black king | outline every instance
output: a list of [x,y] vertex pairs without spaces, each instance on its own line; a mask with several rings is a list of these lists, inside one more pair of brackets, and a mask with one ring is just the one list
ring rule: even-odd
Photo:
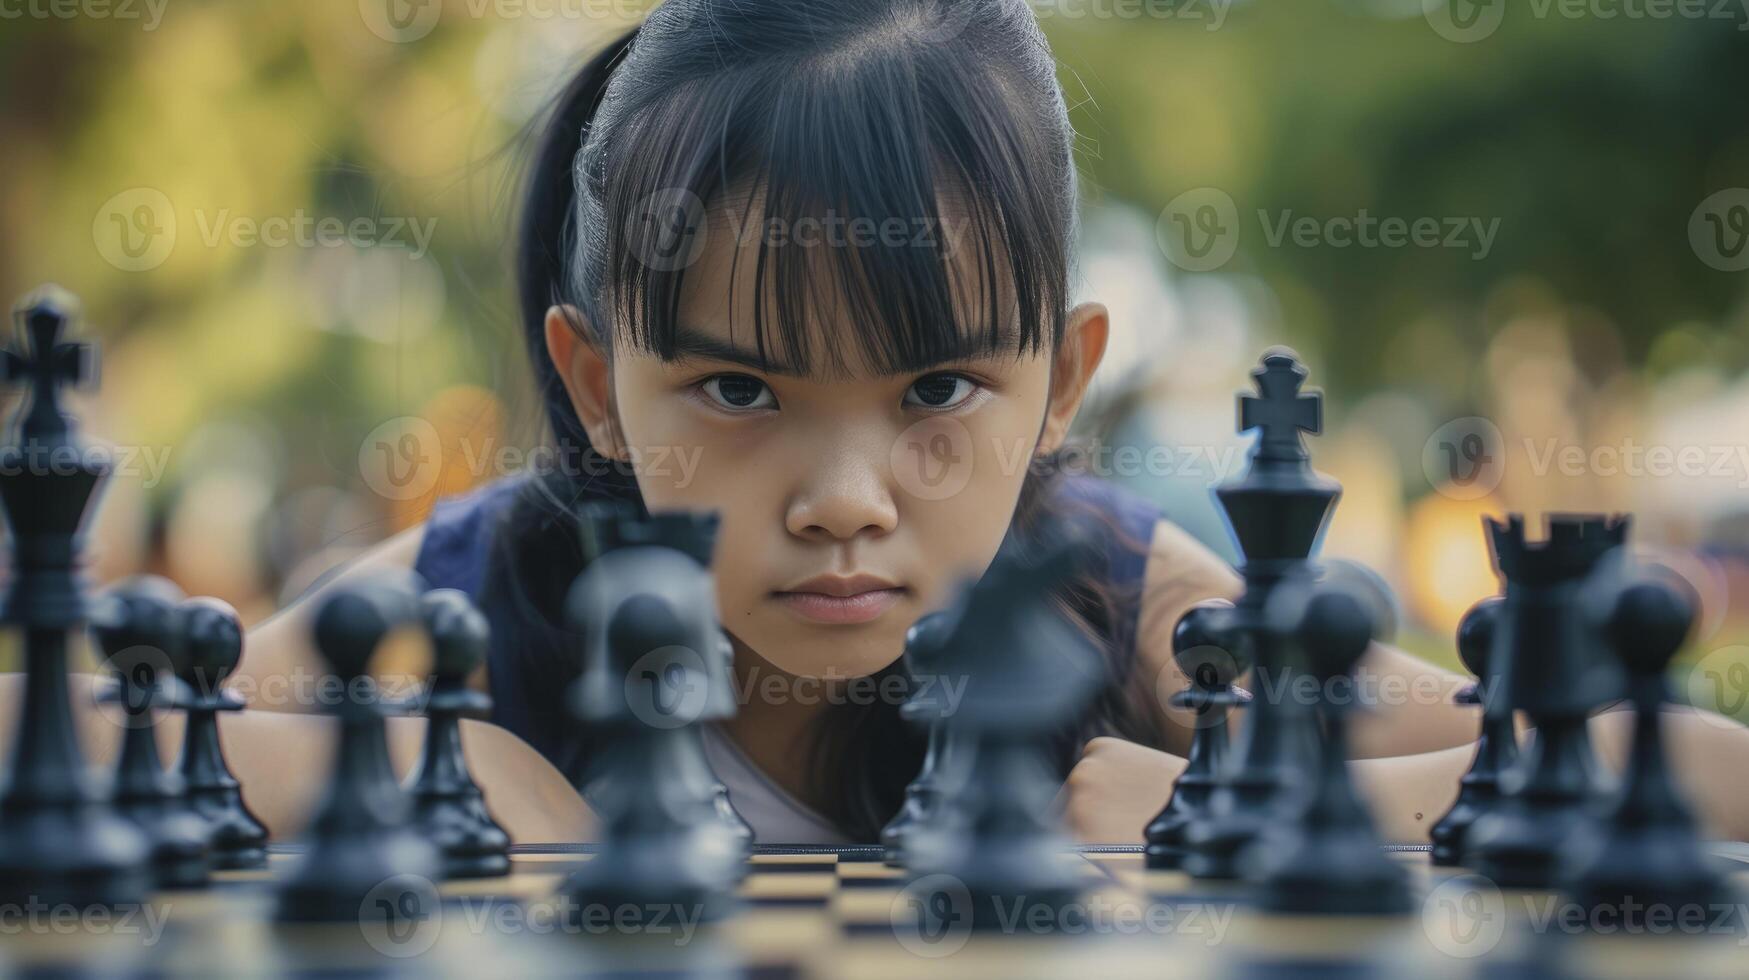
[[1292,350],[1278,346],[1267,351],[1251,374],[1258,395],[1242,395],[1238,401],[1238,431],[1259,431],[1248,472],[1214,491],[1243,557],[1244,590],[1222,631],[1238,649],[1230,651],[1239,664],[1253,664],[1251,715],[1236,757],[1218,778],[1203,816],[1186,827],[1184,869],[1198,878],[1230,879],[1245,876],[1251,846],[1295,796],[1318,735],[1309,709],[1284,697],[1297,666],[1290,646],[1264,627],[1263,612],[1272,590],[1287,576],[1305,567],[1341,493],[1340,484],[1313,470],[1301,433],[1322,431],[1322,395],[1316,391],[1301,392],[1308,373]]
[[92,347],[63,340],[75,312],[75,300],[56,287],[43,287],[16,310],[21,349],[0,352],[0,381],[27,386],[26,403],[0,452],[0,492],[12,536],[11,586],[0,605],[0,624],[22,633],[26,675],[24,700],[6,788],[0,795],[0,904],[31,898],[52,905],[128,904],[144,898],[148,841],[135,827],[109,810],[81,751],[74,728],[68,674],[68,638],[87,622],[88,604],[79,572],[81,531],[86,510],[110,470],[105,458],[83,444],[61,406],[60,387],[92,382],[96,363]]

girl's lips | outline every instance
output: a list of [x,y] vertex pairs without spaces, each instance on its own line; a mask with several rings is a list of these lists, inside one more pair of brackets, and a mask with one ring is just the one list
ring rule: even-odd
[[898,602],[905,592],[904,588],[889,588],[866,591],[849,596],[836,596],[815,592],[776,592],[773,597],[801,618],[818,623],[837,625],[866,623],[878,618]]

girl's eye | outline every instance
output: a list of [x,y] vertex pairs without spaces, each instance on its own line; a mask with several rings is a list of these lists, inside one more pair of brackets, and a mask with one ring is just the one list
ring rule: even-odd
[[977,384],[963,375],[942,373],[926,376],[913,384],[907,393],[906,404],[935,409],[955,408],[978,391]]
[[758,379],[744,375],[719,375],[709,379],[701,386],[706,395],[721,407],[736,410],[776,407],[775,398],[767,385]]

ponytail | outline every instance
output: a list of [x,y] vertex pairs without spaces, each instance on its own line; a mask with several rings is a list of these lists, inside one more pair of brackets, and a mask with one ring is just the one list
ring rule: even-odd
[[[591,58],[558,95],[547,112],[523,196],[516,271],[519,305],[526,349],[537,389],[561,459],[580,452],[593,463],[595,453],[546,349],[544,324],[548,308],[565,302],[588,305],[589,297],[577,296],[569,279],[570,257],[577,230],[574,226],[576,209],[575,161],[586,129],[592,126],[614,68],[629,50],[641,28],[634,28]],[[606,490],[614,496],[635,496],[635,485],[616,472],[605,477]],[[598,466],[591,473],[611,469]]]
[[510,611],[493,622],[491,686],[504,708],[494,718],[536,748],[580,786],[585,765],[597,748],[591,735],[575,726],[563,697],[579,670],[575,652],[582,640],[567,628],[563,607],[567,590],[585,563],[574,505],[583,498],[604,496],[641,502],[631,467],[604,458],[594,449],[548,352],[545,337],[546,312],[551,306],[570,303],[588,308],[591,299],[569,277],[576,207],[575,163],[586,129],[592,126],[614,70],[640,32],[634,29],[591,58],[561,91],[537,123],[534,154],[522,196],[516,275],[523,338],[536,389],[551,430],[551,446],[559,463],[550,472],[527,474],[506,508],[491,514],[483,531],[489,541],[479,600],[482,608]]

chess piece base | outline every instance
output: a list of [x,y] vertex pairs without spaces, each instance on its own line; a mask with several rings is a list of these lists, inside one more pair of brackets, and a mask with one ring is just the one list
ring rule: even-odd
[[1258,904],[1266,910],[1286,914],[1354,916],[1386,916],[1406,914],[1413,905],[1405,871],[1381,853],[1370,833],[1358,835],[1316,836],[1293,843],[1291,855],[1281,862],[1260,869]]
[[279,892],[276,918],[286,922],[355,922],[384,917],[416,918],[421,912],[436,909],[436,889],[427,873],[437,868],[436,850],[424,840],[397,830],[385,829],[373,834],[353,835],[315,843]]
[[154,883],[148,863],[150,852],[148,841],[132,823],[110,815],[93,803],[37,806],[13,799],[0,804],[0,905],[22,905],[31,899],[53,906],[83,907],[132,905],[141,902]]
[[509,838],[506,832],[494,822],[486,810],[482,794],[477,791],[440,796],[424,795],[415,800],[414,826],[439,850],[444,878],[477,878],[501,876],[510,873]]

